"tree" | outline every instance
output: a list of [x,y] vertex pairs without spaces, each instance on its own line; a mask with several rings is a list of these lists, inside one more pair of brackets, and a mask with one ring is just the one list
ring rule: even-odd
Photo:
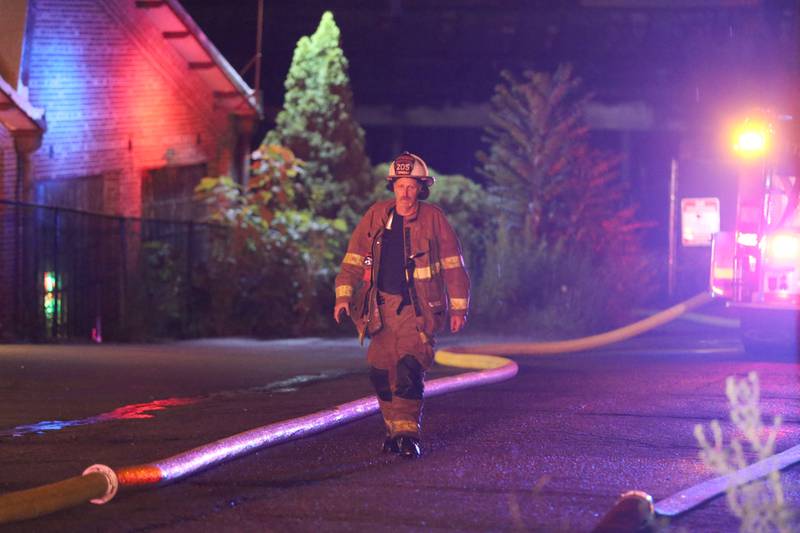
[[298,207],[311,209],[315,214],[330,218],[344,216],[351,221],[354,217],[353,213],[361,211],[372,188],[369,161],[365,151],[364,131],[355,120],[353,96],[347,72],[348,63],[340,46],[340,32],[330,12],[325,12],[315,33],[298,41],[285,85],[284,107],[277,116],[275,128],[266,134],[265,143],[285,146],[305,162],[302,181],[304,186],[297,197]]
[[578,94],[579,80],[572,78],[570,67],[561,67],[553,74],[526,71],[522,82],[508,72],[502,72],[504,82],[497,86],[491,102],[491,124],[485,131],[484,141],[490,145],[489,153],[479,152],[478,157],[483,166],[477,170],[488,178],[491,190],[501,199],[503,212],[509,223],[521,228],[525,223],[535,239],[558,236],[558,226],[565,226],[568,207],[565,196],[575,172],[575,164],[585,153],[587,128],[582,124],[582,109],[588,98]]
[[[492,99],[491,125],[486,129],[484,139],[489,145],[489,151],[477,154],[483,166],[479,170],[489,181],[489,189],[499,199],[501,227],[490,254],[486,271],[494,277],[484,280],[484,300],[490,307],[496,298],[491,292],[506,295],[514,301],[501,302],[507,308],[531,310],[532,305],[538,309],[558,301],[573,307],[581,300],[600,305],[591,312],[618,321],[632,305],[652,290],[648,266],[641,244],[641,230],[647,226],[636,219],[636,207],[628,201],[626,184],[619,178],[618,166],[620,158],[591,148],[583,113],[590,96],[581,91],[579,79],[573,76],[571,67],[562,64],[554,73],[525,72],[521,80],[505,71]],[[506,284],[522,283],[518,290]]]

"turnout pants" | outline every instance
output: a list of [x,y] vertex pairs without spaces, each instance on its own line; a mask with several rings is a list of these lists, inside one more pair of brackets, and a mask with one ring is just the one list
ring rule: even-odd
[[411,436],[419,438],[423,399],[425,373],[430,367],[433,361],[433,349],[431,343],[423,341],[423,337],[417,329],[413,305],[407,304],[398,311],[403,296],[380,292],[378,298],[383,327],[371,340],[367,352],[367,359],[370,366],[370,379],[377,395],[388,436]]

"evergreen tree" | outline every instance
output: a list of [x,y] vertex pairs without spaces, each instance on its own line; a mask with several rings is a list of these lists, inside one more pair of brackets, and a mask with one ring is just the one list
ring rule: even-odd
[[[521,310],[558,301],[567,302],[562,296],[569,293],[569,306],[577,299],[598,304],[592,313],[616,320],[621,319],[634,301],[639,300],[652,290],[651,277],[641,243],[643,224],[636,219],[636,207],[628,200],[626,184],[618,177],[619,158],[591,148],[583,113],[590,96],[580,90],[580,80],[572,75],[571,67],[562,65],[553,73],[525,72],[522,81],[506,71],[492,99],[491,126],[486,129],[484,139],[489,145],[489,151],[477,153],[483,167],[477,170],[488,179],[490,191],[499,199],[501,227],[495,247],[487,262],[486,270],[494,279],[485,279],[484,301],[490,306],[495,292],[515,300],[505,305]],[[519,288],[505,285],[523,283]]]
[[301,208],[309,208],[316,214],[331,218],[342,216],[352,220],[352,212],[362,210],[372,188],[369,162],[365,150],[364,131],[355,120],[353,96],[347,72],[348,63],[340,46],[340,32],[330,12],[325,12],[315,33],[301,38],[298,42],[286,81],[284,106],[277,116],[275,128],[266,135],[265,143],[285,146],[304,161],[303,189],[296,199]]
[[486,130],[484,140],[490,145],[489,154],[479,152],[478,157],[484,166],[477,170],[489,179],[491,191],[503,200],[504,214],[512,226],[522,227],[526,223],[534,239],[551,237],[551,227],[565,218],[564,193],[575,173],[575,164],[586,143],[586,129],[582,122],[582,109],[587,99],[578,93],[579,80],[572,77],[570,67],[561,66],[553,75],[540,72],[525,72],[523,81],[518,81],[509,71],[501,74],[505,83],[497,86],[492,101],[491,125]]

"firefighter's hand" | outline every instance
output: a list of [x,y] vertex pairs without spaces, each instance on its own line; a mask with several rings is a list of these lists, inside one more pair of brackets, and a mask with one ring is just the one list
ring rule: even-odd
[[344,315],[350,316],[349,303],[347,302],[343,302],[335,305],[333,313],[335,321],[340,324],[342,319]]
[[463,329],[466,323],[466,317],[462,315],[452,315],[450,319],[450,328],[452,333],[456,333]]

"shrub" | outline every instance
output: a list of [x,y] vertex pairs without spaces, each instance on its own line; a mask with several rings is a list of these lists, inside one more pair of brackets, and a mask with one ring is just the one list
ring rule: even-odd
[[344,221],[316,216],[309,210],[294,208],[294,199],[298,179],[302,172],[302,164],[289,149],[273,145],[263,145],[256,153],[250,182],[245,188],[227,177],[203,178],[195,192],[210,208],[210,219],[228,226],[230,233],[212,242],[211,261],[208,267],[217,334],[228,333],[289,336],[326,328],[327,311],[333,304],[331,285],[340,246],[345,237]]

